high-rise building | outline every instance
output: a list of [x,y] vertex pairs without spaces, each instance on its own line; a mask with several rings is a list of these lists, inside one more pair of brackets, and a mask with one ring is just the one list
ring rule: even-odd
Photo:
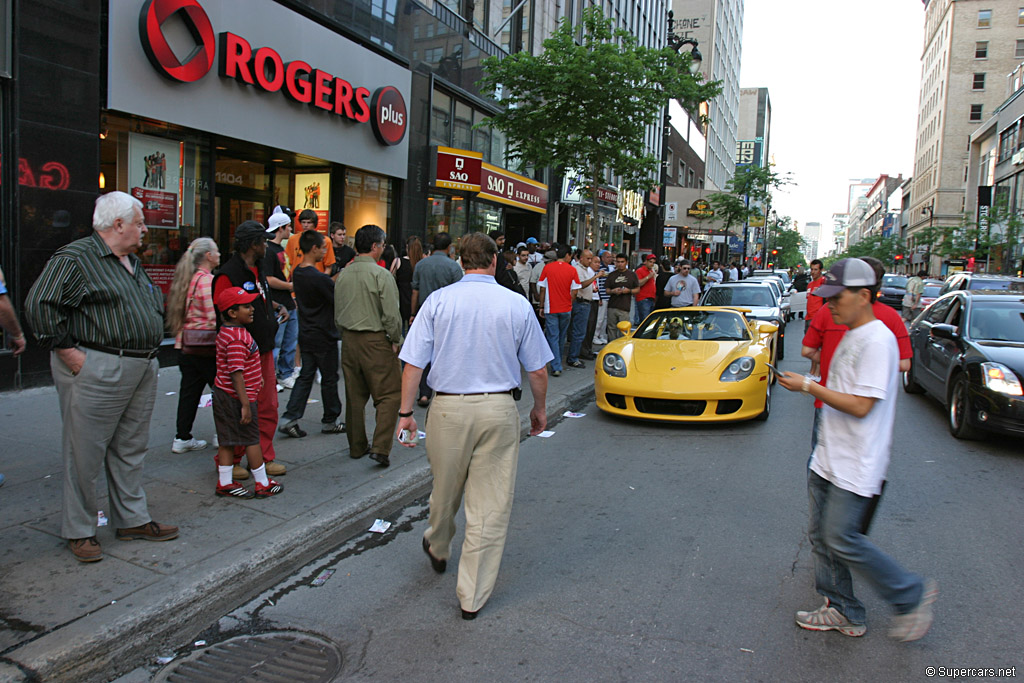
[[803,252],[808,261],[818,258],[822,235],[820,222],[809,221],[805,223],[802,230],[802,234],[805,244]]
[[770,156],[770,139],[772,110],[768,89],[761,87],[742,88],[740,92],[737,134],[738,138],[737,144],[736,165],[752,164],[762,167],[766,165]]
[[707,110],[700,112],[707,115],[707,151],[705,161],[705,186],[712,190],[723,189],[727,181],[732,178],[735,168],[740,92],[739,83],[744,5],[743,0],[672,0],[671,5],[676,23],[676,33],[681,36],[697,40],[703,57],[701,72],[706,80],[722,80],[722,94],[706,104]]
[[[1015,0],[925,0],[925,32],[921,63],[921,79],[915,160],[908,226],[908,240],[913,250],[912,262],[919,263],[928,249],[920,241],[919,231],[928,226],[953,226],[961,223],[965,206],[965,187],[969,150],[967,142],[972,132],[995,111],[1007,96],[1004,76],[1012,71],[1024,57],[1024,6]],[[938,271],[937,256],[933,267]]]

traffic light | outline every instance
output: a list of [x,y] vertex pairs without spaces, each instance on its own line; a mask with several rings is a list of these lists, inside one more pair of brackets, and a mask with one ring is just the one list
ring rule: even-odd
[[710,254],[711,252],[711,248],[709,247],[705,247],[705,254]]
[[778,250],[773,248],[771,252],[773,256],[774,256],[778,254]]
[[897,254],[894,256],[894,260],[897,261],[901,260],[904,258],[902,254]]

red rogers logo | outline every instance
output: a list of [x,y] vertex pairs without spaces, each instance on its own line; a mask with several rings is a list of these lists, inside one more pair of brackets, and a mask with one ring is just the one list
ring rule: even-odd
[[[147,0],[140,14],[140,36],[145,53],[155,68],[169,78],[183,82],[192,82],[200,79],[210,71],[214,62],[216,41],[211,23],[206,13],[196,0]],[[196,47],[184,62],[179,61],[167,42],[161,27],[166,20],[179,11],[183,12],[183,18],[189,31],[196,42]]]

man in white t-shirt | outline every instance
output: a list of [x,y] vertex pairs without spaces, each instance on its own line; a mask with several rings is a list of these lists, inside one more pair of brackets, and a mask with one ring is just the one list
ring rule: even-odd
[[872,301],[879,284],[873,268],[862,260],[850,258],[836,262],[813,294],[824,299],[835,322],[850,328],[839,343],[832,360],[826,387],[794,372],[780,373],[779,384],[788,390],[807,392],[824,403],[817,443],[809,463],[808,488],[810,503],[809,536],[815,563],[816,590],[826,598],[821,609],[796,612],[796,625],[812,631],[836,630],[849,637],[865,634],[866,608],[854,595],[850,569],[856,569],[897,612],[890,636],[905,642],[922,638],[932,623],[931,605],[938,593],[935,582],[905,570],[870,541],[863,530],[865,520],[873,511],[873,497],[880,493],[889,461],[899,380],[899,356],[895,336],[873,314]]
[[709,285],[721,284],[723,280],[723,275],[719,261],[714,261],[711,267],[705,277]]
[[700,286],[696,278],[690,274],[691,264],[687,259],[676,262],[675,273],[667,282],[665,288],[665,294],[671,297],[671,306],[676,307],[695,306],[699,304]]

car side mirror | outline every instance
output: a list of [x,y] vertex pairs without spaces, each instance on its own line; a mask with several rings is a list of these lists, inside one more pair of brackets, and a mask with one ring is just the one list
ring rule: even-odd
[[631,323],[628,321],[620,321],[616,326],[619,331],[626,335],[630,334],[631,328]]
[[790,290],[786,290],[783,294],[783,297],[788,298],[790,297],[792,292]]
[[760,334],[768,335],[773,334],[779,330],[778,326],[770,323],[763,323],[758,326],[758,330]]
[[930,336],[953,341],[958,341],[961,337],[955,326],[942,323],[944,324],[939,324],[933,325],[930,331]]

